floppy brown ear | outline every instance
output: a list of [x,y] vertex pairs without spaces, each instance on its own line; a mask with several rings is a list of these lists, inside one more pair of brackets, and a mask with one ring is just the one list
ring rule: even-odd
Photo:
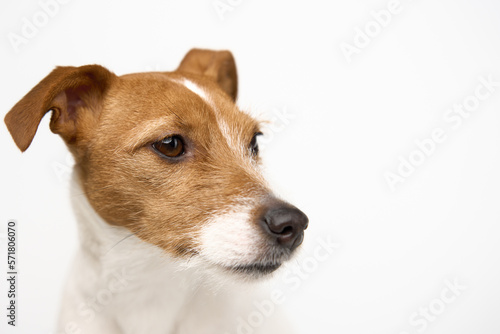
[[80,67],[57,67],[18,102],[8,113],[5,118],[5,123],[19,149],[24,152],[30,145],[42,118],[48,111],[53,110],[50,125],[52,132],[60,134],[67,143],[73,143],[77,138],[77,129],[80,122],[84,122],[85,117],[79,113],[84,108],[92,109],[93,112],[98,110],[104,94],[108,88],[115,75],[100,65],[87,65]]
[[198,49],[192,49],[185,56],[177,70],[177,71],[202,75],[206,76],[217,82],[222,89],[235,101],[237,96],[237,73],[235,61],[230,51],[217,51]]

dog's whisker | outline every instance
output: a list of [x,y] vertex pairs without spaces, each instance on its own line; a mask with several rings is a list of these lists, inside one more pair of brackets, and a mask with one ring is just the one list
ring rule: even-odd
[[137,234],[133,233],[130,233],[130,234],[123,238],[112,246],[109,250],[105,252],[104,256],[105,256],[116,247],[123,242],[129,238]]
[[117,242],[110,248],[104,253],[104,257],[105,256],[110,252],[116,247],[126,240],[133,236],[135,236],[139,233],[145,229],[146,229],[146,226],[143,226],[143,227],[134,232],[132,232],[123,238],[121,239]]

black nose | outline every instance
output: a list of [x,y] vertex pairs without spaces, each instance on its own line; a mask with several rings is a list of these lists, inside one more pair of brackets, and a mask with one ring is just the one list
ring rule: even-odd
[[293,251],[296,248],[302,243],[304,236],[304,231],[308,225],[308,217],[301,211],[295,207],[282,204],[273,206],[267,209],[263,214],[260,221],[262,227],[271,237],[275,239],[278,244]]

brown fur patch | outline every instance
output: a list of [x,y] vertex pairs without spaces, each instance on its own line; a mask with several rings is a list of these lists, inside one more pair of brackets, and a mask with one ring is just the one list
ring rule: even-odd
[[[140,238],[178,256],[188,255],[197,251],[197,239],[200,228],[214,214],[246,197],[265,198],[269,192],[265,183],[255,167],[259,159],[252,156],[247,148],[259,127],[258,122],[238,109],[234,102],[237,93],[236,68],[231,53],[215,54],[211,51],[198,50],[188,55],[175,73],[139,73],[118,77],[100,66],[94,65],[77,68],[58,68],[31,91],[10,111],[5,120],[11,133],[21,150],[27,149],[44,114],[53,109],[51,129],[62,136],[75,157],[78,174],[85,193],[94,209],[110,224],[126,227]],[[152,148],[151,144],[171,135],[181,136],[185,144],[185,154],[176,160],[162,158]],[[178,82],[186,77],[210,94],[210,104]]]
[[[210,215],[232,204],[236,199],[247,196],[250,191],[266,194],[264,181],[244,168],[253,157],[239,155],[246,149],[236,150],[229,146],[220,130],[214,110],[196,95],[184,87],[169,80],[167,74],[139,74],[120,78],[112,88],[103,105],[103,113],[91,139],[87,166],[83,184],[90,201],[99,214],[112,224],[127,226],[141,238],[179,255],[195,249],[197,232]],[[257,122],[237,109],[232,101],[223,95],[217,96],[217,89],[202,79],[189,78],[213,92],[213,96],[219,110],[219,116],[243,139],[235,138],[235,142],[249,143],[258,127]],[[186,155],[178,161],[169,161],[158,156],[150,147],[151,143],[172,134],[179,135],[186,141]],[[155,124],[146,131],[141,132],[142,124]],[[134,139],[131,148],[129,137],[140,133],[139,137]]]

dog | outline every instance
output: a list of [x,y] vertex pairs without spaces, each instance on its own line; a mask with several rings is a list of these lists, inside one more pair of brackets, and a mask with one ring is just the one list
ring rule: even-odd
[[[231,52],[194,49],[188,52],[175,71],[139,73],[118,76],[101,66],[57,67],[18,102],[5,116],[5,123],[19,149],[23,152],[30,146],[42,117],[51,110],[50,130],[62,137],[75,160],[71,195],[79,230],[80,245],[71,269],[63,295],[57,333],[125,334],[210,333],[265,332],[265,325],[252,326],[241,321],[252,308],[252,283],[268,277],[293,255],[303,239],[309,220],[302,211],[274,195],[260,172],[258,138],[261,134],[259,122],[236,106],[238,80],[235,61]],[[278,328],[269,333],[286,333]]]

